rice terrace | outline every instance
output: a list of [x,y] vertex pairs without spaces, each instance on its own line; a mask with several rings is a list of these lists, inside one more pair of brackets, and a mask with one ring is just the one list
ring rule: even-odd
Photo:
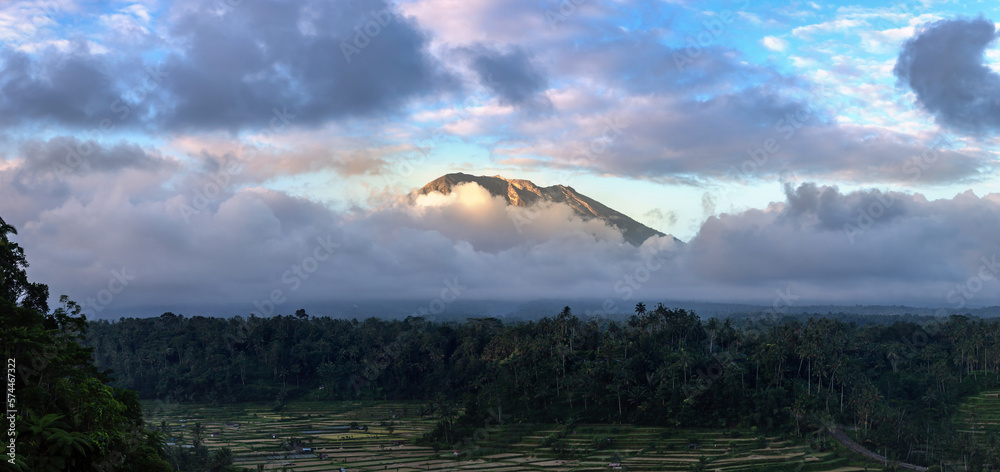
[[548,425],[516,424],[487,426],[452,447],[422,443],[421,439],[441,417],[426,412],[427,405],[413,402],[295,402],[276,412],[269,405],[253,404],[218,406],[156,402],[144,402],[150,424],[163,424],[176,445],[190,445],[196,423],[200,425],[204,443],[209,449],[230,448],[234,465],[245,470],[330,471],[387,471],[407,472],[430,471],[551,471],[555,472],[624,470],[629,471],[791,471],[844,472],[865,470],[873,464],[851,461],[843,448],[830,439],[821,438],[811,444],[755,435],[750,431],[718,431],[622,425]]

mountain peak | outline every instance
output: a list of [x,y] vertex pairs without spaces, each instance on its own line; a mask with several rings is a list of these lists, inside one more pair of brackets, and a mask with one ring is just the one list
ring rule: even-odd
[[423,195],[433,192],[448,194],[458,185],[473,182],[487,190],[491,195],[504,198],[509,205],[525,207],[544,201],[565,204],[571,207],[575,213],[585,220],[597,218],[621,231],[625,240],[633,245],[638,246],[651,236],[666,236],[665,234],[648,227],[617,211],[576,191],[571,187],[560,185],[540,187],[528,180],[520,179],[509,179],[499,175],[491,176],[475,176],[463,173],[450,173],[429,182],[417,192]]

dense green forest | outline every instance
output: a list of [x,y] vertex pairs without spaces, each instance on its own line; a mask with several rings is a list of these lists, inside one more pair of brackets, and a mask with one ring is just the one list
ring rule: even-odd
[[463,323],[434,323],[415,317],[391,321],[372,318],[363,321],[312,317],[300,310],[295,316],[214,318],[178,316],[168,313],[157,318],[94,322],[87,338],[99,366],[115,370],[117,385],[134,389],[144,398],[215,402],[268,401],[278,410],[289,399],[423,399],[435,408],[450,410],[430,439],[456,444],[486,422],[632,423],[682,427],[751,428],[809,439],[834,426],[844,426],[862,444],[900,461],[930,465],[958,457],[974,469],[1000,464],[1000,447],[972,447],[951,421],[960,398],[996,386],[1000,369],[999,322],[956,315],[944,319],[922,318],[866,324],[826,317],[813,319],[744,317],[739,321],[701,320],[692,312],[659,306],[649,309],[640,303],[628,320],[580,319],[568,307],[555,316],[531,322],[506,323],[494,318],[470,319]]
[[107,385],[108,376],[92,364],[90,349],[79,345],[88,324],[78,305],[61,296],[61,306],[50,312],[47,302],[49,291],[45,284],[29,282],[25,270],[28,265],[23,249],[8,238],[16,230],[0,218],[0,341],[7,363],[7,384],[4,451],[2,466],[5,470],[40,472],[75,470],[158,472],[172,470],[164,458],[162,435],[144,427],[142,411],[136,392]]

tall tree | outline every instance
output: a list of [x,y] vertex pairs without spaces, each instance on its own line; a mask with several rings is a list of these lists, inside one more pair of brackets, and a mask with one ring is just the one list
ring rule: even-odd
[[23,249],[9,238],[17,231],[0,218],[0,343],[7,359],[14,359],[14,384],[19,442],[15,457],[11,458],[15,470],[32,471],[78,470],[86,466],[108,471],[165,471],[171,469],[163,459],[156,437],[145,430],[138,398],[133,391],[109,387],[107,374],[98,371],[92,362],[90,349],[79,344],[87,328],[87,322],[79,306],[63,295],[60,299],[61,306],[51,313],[47,313],[47,286],[28,282],[25,270],[27,264]]

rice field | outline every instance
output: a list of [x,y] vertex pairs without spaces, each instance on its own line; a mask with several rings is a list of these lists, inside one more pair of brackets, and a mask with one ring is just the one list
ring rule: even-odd
[[734,472],[767,471],[839,472],[862,471],[864,466],[854,467],[844,454],[814,451],[805,445],[725,431],[684,430],[626,425],[600,425],[578,424],[569,429],[559,425],[510,424],[490,426],[479,431],[456,448],[439,450],[414,444],[418,438],[433,429],[438,417],[421,416],[421,404],[400,402],[294,402],[278,413],[262,404],[212,406],[201,404],[166,404],[159,402],[144,402],[150,425],[166,425],[171,444],[190,448],[195,423],[202,424],[204,443],[209,449],[227,447],[234,451],[234,465],[249,471],[267,470],[310,471],[388,471],[397,472],[492,471],[515,472],[538,471],[687,471],[696,470]]
[[963,401],[956,416],[956,422],[963,426],[960,432],[971,434],[973,441],[985,441],[991,434],[1000,436],[1000,391],[988,391],[968,398]]

